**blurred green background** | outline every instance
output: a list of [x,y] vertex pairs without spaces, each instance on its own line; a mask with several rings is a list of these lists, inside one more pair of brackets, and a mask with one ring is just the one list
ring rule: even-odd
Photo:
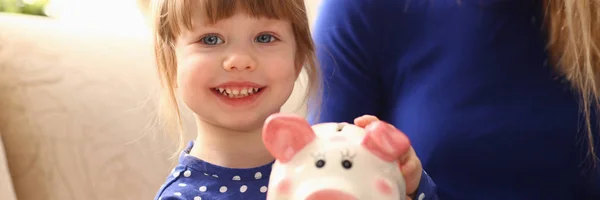
[[0,0],[0,12],[18,13],[25,14],[42,16],[46,16],[45,11],[44,13],[44,8],[47,4],[49,0]]

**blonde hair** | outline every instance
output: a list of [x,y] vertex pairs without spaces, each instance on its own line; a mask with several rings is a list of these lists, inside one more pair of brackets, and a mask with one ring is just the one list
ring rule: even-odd
[[549,37],[549,47],[553,63],[555,63],[558,71],[562,73],[570,82],[572,86],[579,95],[581,99],[581,108],[584,116],[587,136],[588,157],[592,159],[594,167],[598,161],[595,149],[594,138],[591,119],[592,113],[592,107],[596,108],[595,113],[600,109],[600,19],[600,0],[545,0],[546,13],[545,13]]
[[161,83],[160,114],[164,119],[164,126],[178,134],[173,134],[179,142],[179,150],[181,150],[184,144],[183,124],[175,92],[177,68],[175,49],[175,42],[184,29],[192,30],[191,15],[197,9],[196,4],[203,8],[208,22],[214,23],[232,16],[238,11],[244,12],[252,17],[262,17],[287,20],[291,22],[297,46],[295,63],[299,72],[304,69],[308,79],[306,87],[308,92],[302,103],[307,101],[320,98],[308,98],[320,95],[319,72],[315,58],[315,49],[310,32],[308,19],[304,0],[152,0],[154,39],[154,45],[159,78]]

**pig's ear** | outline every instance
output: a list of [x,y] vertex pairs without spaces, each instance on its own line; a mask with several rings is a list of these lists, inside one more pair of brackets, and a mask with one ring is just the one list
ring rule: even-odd
[[394,161],[400,158],[401,155],[407,152],[410,148],[410,142],[407,136],[403,133],[391,125],[380,121],[376,121],[368,125],[365,129],[366,135],[362,142],[363,147],[368,150],[376,156],[383,160],[390,162]]
[[264,143],[269,152],[278,160],[283,163],[290,161],[296,153],[303,149],[308,144],[314,140],[315,135],[309,123],[304,119],[298,116],[282,114],[274,114],[267,118],[263,128],[262,137]]

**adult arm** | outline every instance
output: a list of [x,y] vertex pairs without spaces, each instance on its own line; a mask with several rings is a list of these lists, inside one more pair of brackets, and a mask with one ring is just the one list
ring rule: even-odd
[[413,194],[411,194],[411,196],[412,200],[439,200],[439,198],[437,194],[437,187],[435,183],[428,174],[424,171],[423,171],[419,185],[417,191]]

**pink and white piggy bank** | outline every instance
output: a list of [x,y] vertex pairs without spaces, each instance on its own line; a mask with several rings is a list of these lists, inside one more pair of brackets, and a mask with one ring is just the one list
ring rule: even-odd
[[270,152],[276,159],[271,172],[267,200],[406,200],[405,182],[396,159],[407,149],[408,140],[406,136],[391,126],[381,123],[373,123],[365,129],[346,123],[328,123],[318,124],[311,127],[305,119],[296,116],[281,114],[274,114],[266,120],[263,130],[263,141]]

